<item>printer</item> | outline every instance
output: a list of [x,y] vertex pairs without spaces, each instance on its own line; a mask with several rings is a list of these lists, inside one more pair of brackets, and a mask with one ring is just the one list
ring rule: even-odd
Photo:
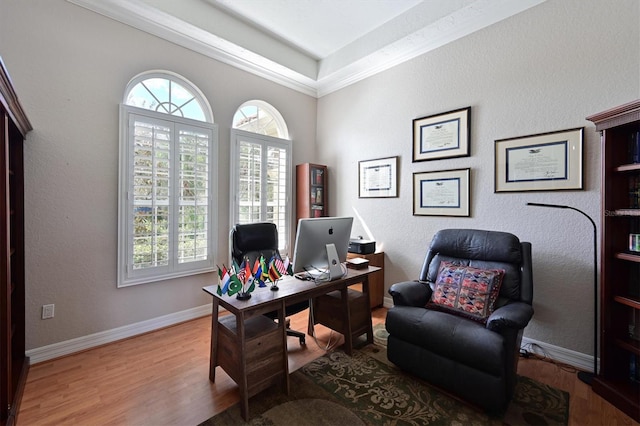
[[375,241],[360,239],[356,238],[354,239],[350,239],[348,248],[348,252],[362,255],[366,254],[370,254],[374,253],[376,248],[375,245],[376,245]]

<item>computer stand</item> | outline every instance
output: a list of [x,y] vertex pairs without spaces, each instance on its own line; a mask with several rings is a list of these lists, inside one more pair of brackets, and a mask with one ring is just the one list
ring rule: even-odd
[[328,261],[329,275],[329,281],[342,278],[344,274],[342,268],[337,252],[335,245],[331,243],[326,245],[327,257]]

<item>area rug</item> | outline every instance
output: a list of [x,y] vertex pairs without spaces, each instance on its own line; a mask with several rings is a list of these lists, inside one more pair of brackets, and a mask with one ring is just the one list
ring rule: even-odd
[[290,395],[286,395],[276,386],[249,399],[249,422],[243,422],[238,404],[200,424],[202,425],[449,425],[566,425],[568,421],[569,394],[524,377],[519,377],[515,395],[503,418],[494,418],[456,399],[442,393],[420,380],[404,373],[383,360],[386,356],[386,348],[375,344],[356,350],[351,357],[341,351],[331,352],[311,362],[290,375]]

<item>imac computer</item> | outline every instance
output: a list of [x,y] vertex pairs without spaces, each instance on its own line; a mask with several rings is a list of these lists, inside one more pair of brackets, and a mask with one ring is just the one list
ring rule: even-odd
[[298,225],[293,256],[293,272],[297,277],[324,281],[338,279],[344,276],[343,264],[346,260],[353,219],[352,217],[322,217],[320,218],[312,218],[300,219]]

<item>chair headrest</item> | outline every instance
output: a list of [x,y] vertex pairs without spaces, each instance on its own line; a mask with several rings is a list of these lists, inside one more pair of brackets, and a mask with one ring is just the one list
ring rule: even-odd
[[437,232],[431,242],[430,250],[434,253],[438,253],[452,257],[477,260],[486,260],[519,264],[522,262],[520,240],[515,235],[505,232],[468,229],[445,229]]
[[275,223],[261,222],[260,223],[242,224],[235,224],[231,232],[232,255],[239,264],[245,256],[250,255],[251,258],[255,257],[257,253],[263,253],[265,257],[269,257],[278,250],[278,232]]

